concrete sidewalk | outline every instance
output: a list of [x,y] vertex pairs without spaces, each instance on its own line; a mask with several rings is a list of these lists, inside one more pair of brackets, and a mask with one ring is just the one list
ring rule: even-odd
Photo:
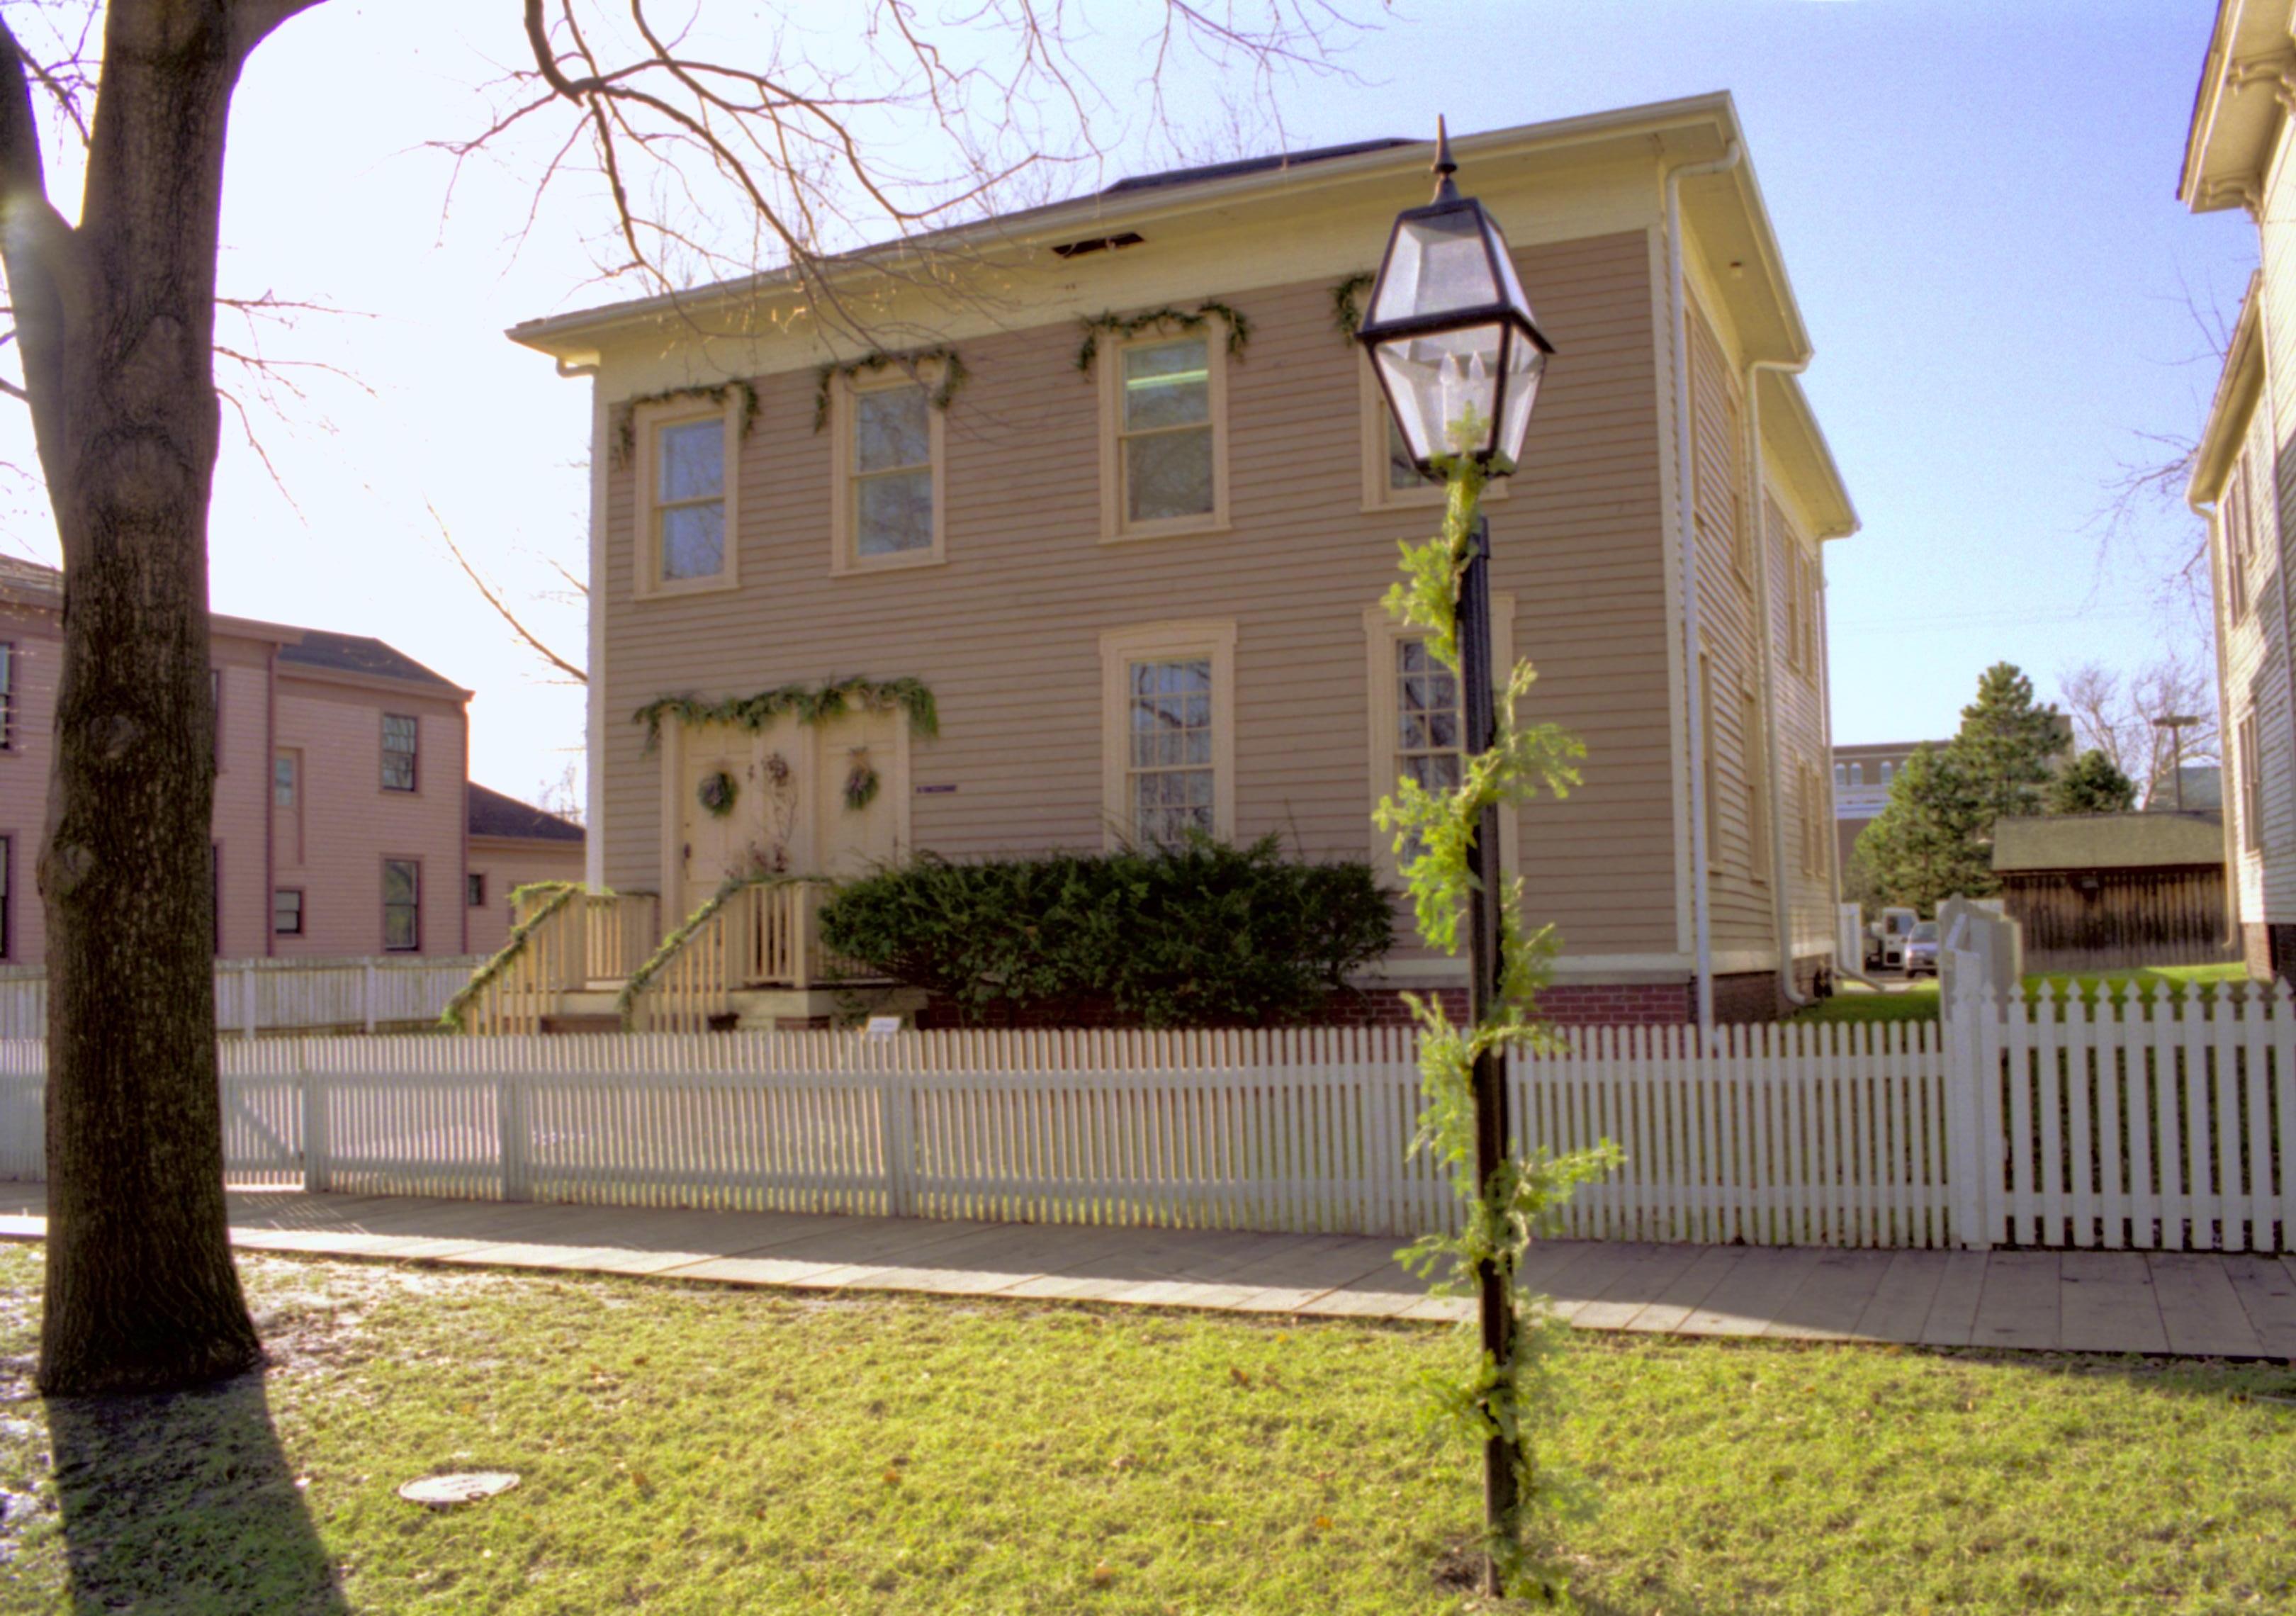
[[[663,1277],[736,1284],[1082,1300],[1271,1313],[1439,1320],[1463,1317],[1469,1301],[1432,1298],[1393,1261],[1393,1238],[897,1219],[249,1192],[231,1195],[232,1239],[242,1250]],[[1524,1276],[1578,1328],[1655,1333],[2296,1359],[2296,1259],[2128,1251],[1966,1253],[1548,1242],[1536,1251]],[[44,1186],[0,1184],[0,1238],[42,1239],[45,1233]]]

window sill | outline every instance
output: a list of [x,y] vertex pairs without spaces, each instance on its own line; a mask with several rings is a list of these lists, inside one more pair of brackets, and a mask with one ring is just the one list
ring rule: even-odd
[[947,565],[947,558],[939,549],[910,553],[898,553],[875,557],[840,557],[832,561],[830,574],[833,577],[846,577],[927,569]]
[[666,583],[658,583],[635,590],[635,598],[640,601],[668,599],[686,595],[733,592],[740,587],[738,577],[721,576],[698,579],[682,579]]
[[[1447,485],[1419,489],[1395,490],[1388,497],[1365,501],[1360,508],[1365,514],[1383,514],[1401,511],[1440,510],[1447,504],[1448,495]],[[1505,499],[1509,485],[1505,480],[1493,480],[1485,485],[1481,497],[1485,503]]]
[[1112,533],[1103,532],[1098,542],[1103,545],[1124,545],[1178,538],[1222,536],[1233,532],[1232,523],[1223,517],[1204,521],[1127,529]]

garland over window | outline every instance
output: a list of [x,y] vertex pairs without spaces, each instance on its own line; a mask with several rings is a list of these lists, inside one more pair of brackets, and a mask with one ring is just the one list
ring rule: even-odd
[[1338,283],[1332,290],[1335,324],[1345,339],[1352,343],[1360,326],[1364,311],[1359,308],[1357,300],[1359,294],[1368,291],[1375,284],[1376,275],[1371,271],[1358,271]]
[[840,376],[848,379],[898,365],[914,369],[937,362],[942,366],[939,384],[928,393],[932,406],[945,413],[970,374],[956,349],[944,346],[897,352],[876,351],[849,363],[829,363],[817,368],[813,431],[817,434],[827,426],[830,417],[833,383]]
[[728,697],[711,703],[690,693],[660,697],[636,710],[632,720],[646,726],[645,750],[650,752],[658,746],[664,722],[674,719],[687,725],[724,724],[758,734],[785,715],[813,726],[851,711],[906,713],[913,734],[929,738],[938,734],[937,707],[931,690],[912,677],[881,682],[856,677],[813,685],[791,684],[747,696]]
[[636,414],[641,408],[652,405],[688,399],[706,399],[722,407],[735,394],[742,399],[739,435],[745,439],[761,408],[758,394],[750,381],[736,380],[712,386],[693,386],[667,390],[627,399],[615,406],[614,439],[611,455],[611,466],[617,471],[627,466],[636,448]]
[[1227,304],[1210,299],[1199,303],[1193,312],[1165,307],[1130,316],[1119,316],[1108,313],[1079,321],[1086,332],[1076,360],[1076,369],[1089,375],[1094,366],[1103,332],[1120,341],[1151,331],[1191,332],[1203,330],[1214,316],[1224,322],[1226,328],[1226,350],[1230,357],[1242,357],[1252,331],[1249,317]]

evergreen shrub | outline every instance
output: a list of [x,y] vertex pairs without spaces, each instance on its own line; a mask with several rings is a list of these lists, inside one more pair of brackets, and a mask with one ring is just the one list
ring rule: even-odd
[[1287,857],[1273,834],[1242,849],[1202,838],[1152,849],[957,862],[930,855],[844,885],[820,911],[823,940],[854,961],[940,997],[968,1022],[1091,1012],[1146,1028],[1297,1021],[1312,1015],[1350,972],[1386,953],[1394,937],[1390,899],[1366,862],[1312,863]]

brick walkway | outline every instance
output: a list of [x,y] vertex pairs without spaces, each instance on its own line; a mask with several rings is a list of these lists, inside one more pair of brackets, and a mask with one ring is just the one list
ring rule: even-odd
[[[1433,1298],[1392,1261],[1393,1239],[719,1212],[251,1192],[231,1196],[232,1239],[242,1250],[675,1278],[735,1284],[1053,1299],[1273,1313],[1436,1320],[1459,1317],[1470,1303]],[[1578,1328],[1677,1334],[2296,1359],[2296,1259],[2134,1252],[1881,1251],[1554,1242],[1540,1246],[1526,1276]],[[0,1238],[41,1239],[46,1231],[42,1186],[0,1185]]]

